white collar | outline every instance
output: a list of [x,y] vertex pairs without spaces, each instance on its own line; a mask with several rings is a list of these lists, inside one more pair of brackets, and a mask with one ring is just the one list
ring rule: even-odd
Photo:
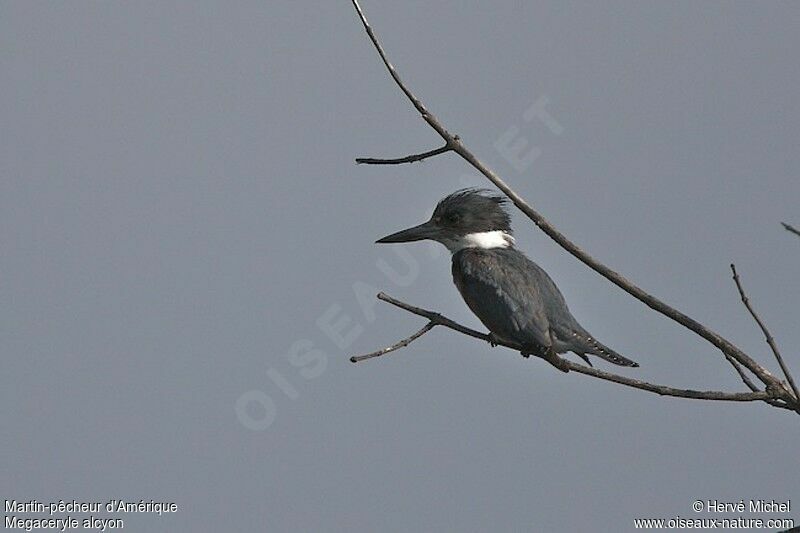
[[505,248],[513,246],[515,241],[513,236],[501,230],[496,230],[492,231],[471,233],[448,240],[442,243],[453,253],[465,248],[477,248],[482,249]]

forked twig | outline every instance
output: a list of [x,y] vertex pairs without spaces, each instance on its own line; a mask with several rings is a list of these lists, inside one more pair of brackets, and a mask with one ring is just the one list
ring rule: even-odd
[[[499,344],[519,351],[523,349],[521,345],[499,341],[488,335],[461,325],[439,313],[416,307],[391,297],[382,292],[377,295],[377,298],[416,315],[426,317],[429,321],[428,325],[409,337],[387,348],[363,355],[350,357],[350,361],[355,363],[365,359],[373,358],[406,346],[412,341],[426,333],[435,326],[441,325],[469,336],[495,344]],[[525,352],[525,356],[534,355],[543,359],[562,371],[568,371],[567,361],[553,354],[542,354]]]
[[774,339],[761,319],[752,306],[741,284],[735,265],[731,264],[730,266],[735,284],[737,288],[741,299],[744,305],[759,327],[764,335],[766,341],[774,355],[790,386],[796,400],[800,400],[800,394],[791,374],[786,365]]
[[728,361],[733,367],[744,383],[751,391],[755,391],[759,390],[752,381],[738,362],[727,354],[724,355]]

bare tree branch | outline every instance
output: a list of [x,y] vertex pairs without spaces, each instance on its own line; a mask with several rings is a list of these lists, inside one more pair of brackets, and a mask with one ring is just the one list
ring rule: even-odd
[[766,341],[773,353],[791,388],[796,400],[800,400],[800,394],[791,374],[788,369],[772,336],[759,316],[750,303],[748,298],[745,293],[740,281],[735,265],[731,264],[730,266],[735,283],[742,301],[744,305],[759,327],[765,336]]
[[[384,50],[362,10],[358,0],[351,0],[368,36],[395,83],[406,96],[423,119],[445,142],[445,147],[449,147],[480,172],[509,198],[516,206],[546,234],[568,252],[592,269],[652,309],[662,314],[698,335],[719,349],[728,359],[749,370],[763,383],[770,394],[777,394],[800,414],[800,402],[793,398],[780,379],[732,343],[714,331],[645,291],[618,273],[591,256],[559,231],[546,219],[503,181],[497,174],[474,155],[457,136],[451,134],[437,118],[431,113],[405,84],[389,60]],[[744,381],[751,389],[756,388],[739,369],[735,367]],[[778,401],[755,397],[777,406]],[[630,383],[621,383],[626,385],[635,386]],[[580,372],[587,373],[593,369]],[[757,394],[756,392],[742,394]]]
[[725,356],[728,361],[734,368],[744,383],[751,391],[755,391],[759,390],[752,381],[738,362],[729,355],[725,354]]
[[366,354],[358,356],[354,356],[350,358],[351,362],[356,363],[368,359],[381,356],[407,346],[412,342],[432,329],[437,324],[433,322],[428,322],[425,326],[410,336],[388,347]]
[[800,236],[800,230],[799,230],[785,222],[781,222],[782,226],[788,231],[797,235]]
[[366,158],[356,158],[356,164],[382,165],[392,165],[419,162],[431,157],[445,153],[453,150],[452,146],[448,144],[443,145],[445,146],[422,153],[416,154],[394,159]]
[[412,92],[406,87],[394,67],[388,59],[379,41],[373,31],[360,6],[358,0],[352,0],[352,3],[357,12],[365,30],[380,56],[389,73],[395,82],[422,117],[445,141],[448,144],[457,140],[457,136],[450,135],[439,122],[436,118],[431,115],[428,111]]
[[[564,359],[559,358],[565,368],[571,371],[630,387],[655,393],[659,395],[694,399],[743,402],[756,401],[763,401],[782,408],[791,409],[786,403],[769,391],[754,390],[750,392],[735,393],[719,391],[701,391],[689,389],[682,389],[654,384],[596,369]],[[440,325],[468,336],[506,347],[518,351],[522,351],[522,346],[500,340],[462,325],[438,313],[411,305],[391,297],[383,293],[379,293],[377,298],[411,313],[425,318],[430,321],[419,331],[387,348],[361,356],[354,356],[349,360],[356,362],[379,356],[406,346],[435,327]],[[538,356],[547,360],[543,355]],[[555,367],[560,366],[551,362]]]
[[[566,360],[563,359],[552,353],[536,353],[524,351],[521,345],[499,341],[490,336],[463,326],[438,313],[419,308],[393,298],[382,292],[377,295],[377,298],[416,315],[426,317],[432,326],[441,325],[469,336],[489,342],[494,345],[499,344],[520,351],[526,357],[533,355],[541,358],[548,362],[558,369],[565,372],[569,370]],[[391,351],[405,346],[426,332],[419,331],[412,336],[391,346]],[[365,359],[382,355],[381,350],[369,354],[351,357],[350,361],[355,363]],[[403,344],[406,339],[410,341]]]

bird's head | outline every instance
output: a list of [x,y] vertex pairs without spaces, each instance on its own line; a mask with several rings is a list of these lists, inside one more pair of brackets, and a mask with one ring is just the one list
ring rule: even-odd
[[510,216],[505,208],[506,198],[495,194],[488,190],[471,188],[457,191],[441,200],[437,205],[430,220],[417,226],[380,238],[376,243],[402,243],[429,239],[442,243],[453,253],[464,248],[506,248],[514,245],[514,241],[510,224]]

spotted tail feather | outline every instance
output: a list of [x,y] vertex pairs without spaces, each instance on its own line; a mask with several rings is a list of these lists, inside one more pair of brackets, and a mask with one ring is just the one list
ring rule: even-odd
[[[591,346],[591,350],[587,350],[586,353],[590,353],[599,357],[613,364],[620,366],[635,367],[639,367],[638,363],[627,358],[621,355],[590,336],[587,336],[580,339],[586,342]],[[591,364],[585,354],[578,354],[591,365]],[[577,337],[577,334],[572,334]]]

